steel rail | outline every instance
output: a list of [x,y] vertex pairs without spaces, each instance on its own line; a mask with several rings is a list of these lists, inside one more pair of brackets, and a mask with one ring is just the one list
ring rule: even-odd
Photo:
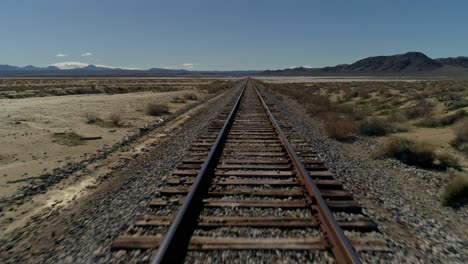
[[244,84],[241,92],[233,108],[220,131],[214,144],[211,148],[206,160],[198,173],[192,186],[176,216],[164,238],[157,252],[151,261],[152,264],[167,263],[183,263],[188,249],[189,242],[197,224],[197,220],[203,206],[203,199],[208,192],[217,164],[228,134],[232,125],[240,104],[241,99],[247,86],[248,80],[246,80]]
[[357,254],[334,217],[316,185],[303,164],[292,146],[289,142],[281,127],[269,109],[257,88],[253,86],[265,110],[277,133],[279,138],[285,147],[294,165],[297,174],[302,180],[310,196],[314,198],[315,200],[321,227],[325,237],[328,241],[337,263],[361,263],[361,262]]

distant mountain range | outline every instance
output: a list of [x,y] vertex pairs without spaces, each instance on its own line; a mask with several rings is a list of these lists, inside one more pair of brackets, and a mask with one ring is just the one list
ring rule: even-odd
[[117,68],[99,67],[91,64],[85,67],[70,69],[62,69],[52,66],[42,68],[29,65],[24,67],[20,67],[8,65],[0,65],[0,77],[149,77],[172,76],[243,76],[254,75],[261,72],[259,71],[192,71],[181,69],[175,69],[153,68],[145,70],[133,70]]
[[148,77],[171,76],[364,76],[368,75],[373,76],[399,76],[403,75],[412,76],[431,76],[462,77],[468,77],[468,57],[444,58],[432,59],[420,52],[407,52],[409,53],[387,56],[382,56],[370,57],[363,59],[351,64],[343,64],[332,67],[314,68],[299,67],[295,68],[279,70],[253,71],[196,71],[180,69],[173,69],[153,68],[146,70],[134,70],[115,68],[99,67],[92,64],[82,68],[68,69],[62,69],[52,66],[42,68],[29,65],[24,67],[20,67],[8,65],[0,65],[0,77]]
[[307,68],[301,67],[290,69],[263,72],[262,75],[297,76],[316,76],[331,75],[335,76],[346,75],[407,75],[422,76],[426,75],[457,76],[464,76],[468,77],[468,57],[444,58],[432,59],[420,52],[407,52],[409,53],[386,56],[381,56],[369,57],[355,62],[351,64],[343,64],[332,67],[316,68]]

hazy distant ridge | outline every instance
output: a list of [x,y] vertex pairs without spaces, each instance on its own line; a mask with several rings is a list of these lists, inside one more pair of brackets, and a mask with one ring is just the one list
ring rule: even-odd
[[433,59],[420,52],[408,52],[408,53],[386,56],[377,56],[365,58],[350,64],[343,64],[332,67],[316,68],[311,68],[299,67],[290,69],[257,71],[198,71],[179,69],[173,69],[153,68],[146,70],[134,70],[115,68],[98,67],[92,64],[82,68],[70,69],[62,69],[52,66],[43,68],[37,67],[31,65],[22,67],[7,65],[0,65],[0,76],[7,77],[63,77],[67,76],[74,77],[84,76],[95,77],[117,77],[121,76],[134,77],[175,76],[239,76],[256,75],[279,76],[310,76],[333,75],[364,75],[368,74],[375,75],[398,74],[403,74],[407,75],[425,73],[438,73],[450,76],[451,75],[464,76],[468,75],[468,57],[443,58]]

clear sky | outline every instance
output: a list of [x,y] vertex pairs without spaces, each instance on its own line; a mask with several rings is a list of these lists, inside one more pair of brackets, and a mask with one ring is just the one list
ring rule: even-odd
[[322,0],[287,1],[263,0],[214,0],[168,1],[131,0],[0,0],[0,64],[45,66],[57,63],[73,62],[134,68],[166,67],[205,70],[277,69],[298,66],[322,67],[351,62],[369,56],[394,54],[409,51],[421,51],[434,58],[452,56],[468,55],[468,1],[400,0]]

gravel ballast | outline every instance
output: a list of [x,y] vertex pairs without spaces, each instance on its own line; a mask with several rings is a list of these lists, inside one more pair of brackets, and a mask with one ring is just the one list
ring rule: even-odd
[[264,94],[274,105],[275,115],[280,117],[318,152],[328,168],[336,174],[336,178],[342,181],[347,189],[352,191],[357,201],[365,207],[364,212],[377,222],[381,231],[391,239],[392,252],[391,257],[383,262],[404,263],[466,263],[468,243],[466,237],[468,211],[466,207],[457,209],[442,206],[439,198],[441,189],[447,182],[444,173],[425,170],[405,165],[395,160],[374,160],[369,156],[379,144],[371,138],[361,138],[351,143],[342,143],[329,138],[323,128],[321,121],[308,116],[302,107],[293,100],[283,96],[282,101],[262,90]]
[[[108,263],[116,255],[121,255],[126,253],[121,251],[114,252],[110,250],[110,244],[118,236],[124,233],[137,216],[145,212],[148,203],[165,182],[166,178],[180,161],[189,153],[189,148],[199,135],[206,133],[208,126],[223,110],[226,105],[233,102],[239,92],[238,88],[229,90],[223,97],[207,103],[207,108],[186,123],[172,135],[158,145],[149,147],[145,153],[137,157],[124,168],[112,171],[93,193],[66,211],[53,214],[48,217],[20,230],[1,243],[0,258],[2,263]],[[132,253],[135,259],[142,260],[140,256],[141,250]]]

